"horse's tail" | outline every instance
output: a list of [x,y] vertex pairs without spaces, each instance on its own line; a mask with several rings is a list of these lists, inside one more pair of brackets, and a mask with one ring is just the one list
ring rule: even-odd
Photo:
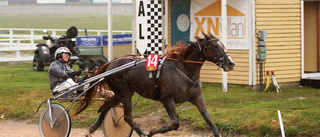
[[[98,85],[104,81],[101,81],[101,82],[97,84],[93,87],[88,90],[85,95],[84,99],[77,104],[77,108],[73,114],[71,115],[74,116],[75,116],[79,114],[87,108],[91,102],[91,100],[96,93],[98,88],[102,87]],[[106,63],[100,67],[97,71],[93,76],[99,75],[100,74],[106,71],[106,70],[111,63],[112,62],[108,62]],[[93,82],[91,83],[90,84],[90,85],[94,83]]]

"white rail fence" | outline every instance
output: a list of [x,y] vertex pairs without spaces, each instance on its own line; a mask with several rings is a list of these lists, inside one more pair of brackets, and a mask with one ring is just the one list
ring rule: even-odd
[[[51,36],[55,36],[58,37],[66,33],[67,29],[33,29],[13,28],[0,28],[0,62],[22,61],[32,61],[33,57],[33,52],[26,52],[31,54],[26,54],[22,57],[20,51],[33,51],[36,49],[36,45],[39,43],[45,43],[42,37],[46,35],[48,35],[43,32],[43,30],[47,30],[47,31]],[[99,36],[107,34],[108,30],[88,30],[86,31],[90,34],[89,36],[95,35]],[[113,34],[122,34],[131,33],[131,31],[113,31]],[[78,35],[81,36],[85,36],[84,30],[78,30]],[[9,56],[3,55],[7,53],[12,53],[12,51],[16,53],[14,57],[13,56]],[[49,39],[46,43],[50,45],[50,41]]]

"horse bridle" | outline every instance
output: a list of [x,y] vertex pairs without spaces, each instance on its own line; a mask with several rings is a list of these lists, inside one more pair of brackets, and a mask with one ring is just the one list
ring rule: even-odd
[[[213,58],[216,60],[218,61],[216,62],[212,62],[219,67],[218,68],[218,69],[223,66],[226,62],[226,61],[229,56],[228,52],[225,52],[221,55]],[[224,45],[218,40],[220,39],[215,38],[211,38],[213,39],[208,40],[206,45],[205,46],[203,50],[201,50],[201,54],[202,56],[200,60],[204,60],[202,61],[206,60],[204,56],[205,50],[211,48],[213,48],[208,46],[210,43],[210,42],[215,41],[219,42],[223,49],[225,49]]]

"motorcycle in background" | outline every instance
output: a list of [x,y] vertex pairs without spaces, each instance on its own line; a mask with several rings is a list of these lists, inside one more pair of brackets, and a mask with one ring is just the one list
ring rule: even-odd
[[52,62],[55,60],[54,55],[56,50],[60,47],[65,47],[69,48],[73,56],[70,57],[70,64],[72,65],[78,58],[76,55],[76,43],[74,39],[76,38],[78,34],[78,30],[76,27],[72,26],[67,31],[65,36],[63,35],[60,37],[51,37],[46,30],[42,31],[47,34],[47,36],[43,36],[43,40],[50,40],[51,42],[51,44],[49,45],[42,43],[36,45],[37,48],[36,49],[34,53],[33,63],[33,67],[34,71],[42,71],[44,70],[44,66],[49,66],[51,62]]

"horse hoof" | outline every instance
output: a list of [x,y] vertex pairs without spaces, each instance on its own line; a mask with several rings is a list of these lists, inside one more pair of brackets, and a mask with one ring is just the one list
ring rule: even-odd
[[97,129],[98,128],[94,127],[94,125],[91,125],[89,128],[89,132],[90,134],[94,133]]
[[149,132],[148,137],[152,137],[155,133],[154,134],[154,129],[151,129]]

